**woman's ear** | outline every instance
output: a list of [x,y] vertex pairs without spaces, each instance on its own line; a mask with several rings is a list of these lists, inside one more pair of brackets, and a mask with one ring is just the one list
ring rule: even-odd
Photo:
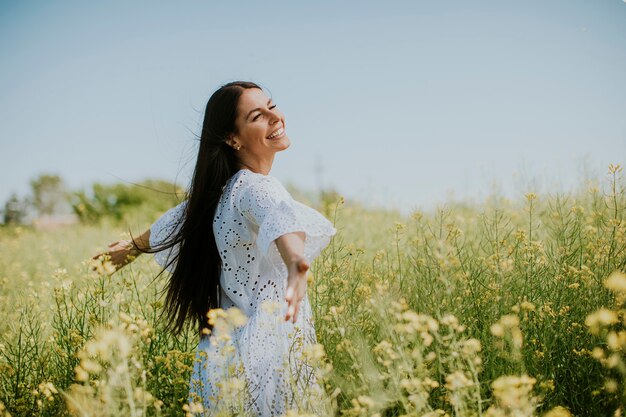
[[227,144],[236,150],[240,150],[238,149],[242,146],[238,144],[234,136],[229,136],[227,140],[226,141]]

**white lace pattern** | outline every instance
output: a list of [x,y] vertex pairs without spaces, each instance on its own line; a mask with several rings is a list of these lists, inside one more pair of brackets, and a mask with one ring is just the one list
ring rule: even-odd
[[[282,320],[286,312],[285,292],[287,283],[287,269],[275,244],[275,239],[287,233],[301,231],[305,233],[305,256],[311,263],[329,243],[331,238],[337,231],[325,217],[315,210],[295,200],[276,178],[243,169],[232,176],[224,187],[213,221],[213,229],[222,262],[220,307],[224,310],[236,305],[247,317],[247,323],[235,331],[229,344],[234,352],[231,360],[224,362],[220,347],[212,340],[214,335],[201,337],[191,378],[189,402],[201,401],[208,416],[227,406],[223,399],[228,365],[235,361],[242,366],[247,396],[244,413],[251,416],[280,416],[290,409],[316,406],[304,400],[304,394],[321,390],[310,368],[302,361],[300,352],[317,342],[308,295],[302,301],[296,324]],[[175,228],[180,216],[184,216],[186,201],[168,211],[151,226],[150,246],[163,242]],[[154,258],[163,268],[177,251],[176,247],[155,254]],[[278,303],[282,310],[274,314],[261,306],[266,301]],[[166,268],[171,272],[175,263]],[[292,372],[285,372],[288,366]]]

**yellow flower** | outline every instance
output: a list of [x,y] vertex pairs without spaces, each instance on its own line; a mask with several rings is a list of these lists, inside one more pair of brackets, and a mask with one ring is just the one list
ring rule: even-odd
[[232,307],[227,310],[228,317],[228,321],[235,327],[240,327],[244,326],[247,322],[248,319],[246,315],[239,309],[235,307]]
[[109,261],[106,261],[102,263],[102,266],[105,272],[110,275],[116,272],[116,268],[113,264],[113,263]]
[[520,376],[504,376],[497,379],[491,384],[494,394],[498,401],[501,405],[511,409],[519,409],[526,407],[530,401],[529,396],[531,393],[536,380],[526,375]]
[[626,342],[626,333],[622,332],[617,333],[612,331],[607,334],[606,340],[609,348],[614,351],[620,350]]
[[608,379],[605,383],[604,386],[605,390],[610,393],[615,393],[617,390],[618,389],[618,385],[616,381],[612,379]]
[[502,325],[498,323],[494,323],[490,328],[491,334],[497,337],[503,337],[504,335],[504,329]]
[[89,378],[89,374],[79,365],[75,367],[75,379],[80,382],[86,382]]
[[586,317],[585,324],[589,327],[591,334],[597,334],[602,326],[603,327],[609,326],[618,322],[618,318],[617,314],[613,311],[605,308],[600,308],[600,309],[591,314]]
[[362,395],[357,398],[359,403],[363,406],[369,408],[373,408],[375,404],[374,400],[370,397],[363,395]]
[[613,292],[622,294],[626,293],[626,274],[620,271],[615,271],[605,280],[604,285]]
[[621,364],[621,359],[619,355],[615,353],[608,357],[608,358],[606,362],[606,366],[609,368],[614,368]]
[[599,360],[603,358],[604,358],[604,351],[603,349],[599,347],[595,347],[592,352],[591,354],[595,359]]
[[279,302],[268,300],[261,302],[261,310],[271,315],[273,315],[281,311],[281,305]]
[[216,309],[212,309],[207,313],[207,317],[210,325],[215,326],[219,318],[226,318],[227,316],[226,311],[220,308],[214,308]]
[[81,361],[80,365],[84,371],[85,371],[91,374],[96,374],[102,370],[101,366],[96,362],[90,359],[86,358]]
[[462,342],[463,355],[467,356],[471,356],[481,351],[481,344],[479,340],[472,338]]
[[557,406],[548,411],[544,416],[545,417],[572,417],[572,414],[565,408],[561,406]]
[[426,332],[421,332],[420,335],[422,339],[425,346],[430,346],[434,340],[433,336],[430,333]]
[[609,164],[609,173],[613,174],[618,173],[622,171],[622,168],[620,164]]
[[456,317],[450,314],[447,314],[441,318],[440,323],[445,326],[452,327],[450,328],[456,329],[458,326],[458,321]]
[[123,312],[120,312],[119,315],[120,320],[124,323],[129,324],[132,322],[132,318],[127,314]]
[[316,344],[312,344],[305,349],[303,353],[305,357],[310,359],[313,361],[317,362],[321,360],[325,357],[325,353],[323,345],[322,345],[318,343],[314,343]]
[[344,312],[345,307],[343,306],[331,306],[329,310],[330,312],[333,316],[337,316]]
[[445,379],[446,381],[446,388],[453,391],[464,388],[473,386],[474,382],[466,376],[462,371],[456,371],[451,374],[446,375]]
[[515,315],[505,315],[501,317],[500,321],[502,325],[506,328],[511,328],[519,326],[519,318]]

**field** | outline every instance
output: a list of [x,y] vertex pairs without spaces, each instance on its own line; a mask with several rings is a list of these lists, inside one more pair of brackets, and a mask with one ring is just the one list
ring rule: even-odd
[[[620,166],[611,165],[605,178],[579,186],[581,191],[565,195],[525,195],[513,202],[494,195],[478,207],[447,203],[433,213],[416,212],[406,218],[395,212],[367,210],[342,199],[326,199],[318,209],[334,222],[339,232],[313,266],[313,278],[308,291],[313,308],[319,347],[306,353],[327,387],[323,414],[353,416],[599,416],[625,412],[626,284],[626,191]],[[112,276],[89,269],[87,258],[127,232],[127,227],[105,223],[94,226],[74,226],[43,233],[24,227],[0,228],[0,415],[23,416],[87,415],[92,416],[194,415],[196,409],[187,405],[188,381],[198,339],[192,330],[176,338],[165,332],[158,318],[163,304],[160,292],[167,277],[154,278],[160,270],[150,255],[144,255]],[[237,315],[214,312],[224,330],[239,325]],[[156,219],[138,216],[129,221],[136,234]],[[235,396],[223,415],[236,415],[241,405]],[[313,413],[302,408],[291,416]],[[232,380],[232,391],[236,393],[238,380]]]

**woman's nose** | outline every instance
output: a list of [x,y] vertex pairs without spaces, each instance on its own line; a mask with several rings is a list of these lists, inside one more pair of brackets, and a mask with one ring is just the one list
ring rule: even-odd
[[270,115],[269,119],[271,122],[273,124],[280,120],[280,114],[277,110],[273,109],[271,110],[270,111]]

